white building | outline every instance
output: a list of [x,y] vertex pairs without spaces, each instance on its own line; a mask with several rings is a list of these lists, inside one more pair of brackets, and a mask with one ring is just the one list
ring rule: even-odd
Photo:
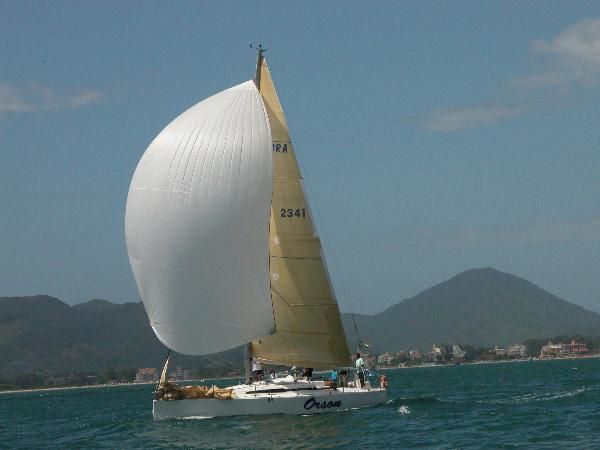
[[434,344],[433,343],[430,359],[433,362],[442,361],[443,359],[443,352],[441,347],[438,347]]
[[151,382],[155,382],[159,380],[160,374],[156,368],[139,368],[135,378],[135,383]]
[[527,356],[527,351],[525,345],[520,344],[516,344],[508,347],[507,351],[507,355],[510,357],[519,358],[523,358]]
[[169,376],[169,380],[172,381],[180,381],[189,380],[189,369],[180,367],[176,367],[176,368],[172,370]]
[[508,349],[499,347],[497,346],[498,345],[494,346],[494,352],[496,356],[503,356],[507,355],[507,350]]
[[452,356],[456,359],[462,359],[465,357],[466,353],[465,351],[461,349],[460,345],[456,345],[455,343],[452,348]]
[[422,358],[422,354],[420,350],[410,350],[409,352],[409,356],[411,360],[415,360],[420,359]]
[[549,343],[541,348],[540,357],[554,357],[561,354],[563,349],[561,344],[553,344],[550,340]]
[[377,359],[377,363],[380,364],[387,364],[391,363],[392,360],[396,358],[396,355],[388,353],[384,353],[384,354],[378,356]]

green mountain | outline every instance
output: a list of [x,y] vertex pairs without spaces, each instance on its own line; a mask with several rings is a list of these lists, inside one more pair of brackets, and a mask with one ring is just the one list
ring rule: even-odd
[[[561,335],[600,335],[600,315],[567,302],[518,277],[488,268],[469,270],[374,315],[355,315],[362,340],[371,343],[378,352],[418,348],[429,349],[433,343],[456,343],[480,346],[506,345],[530,339]],[[42,375],[94,372],[101,373],[110,368],[120,369],[146,367],[162,367],[167,350],[155,337],[141,303],[114,304],[103,300],[94,300],[70,307],[56,298],[45,296],[0,298],[0,378],[12,379],[21,374],[36,373]],[[172,365],[179,365],[200,371],[204,375],[228,373],[242,366],[243,351],[239,348],[223,353],[201,357],[193,357],[175,354],[171,358]],[[351,348],[355,348],[354,329],[350,313],[342,316]]]
[[[508,345],[521,342],[529,338],[543,338],[560,335],[600,335],[600,315],[565,301],[521,278],[489,268],[468,270],[444,282],[434,286],[375,315],[355,315],[361,339],[373,345],[376,351],[393,351],[413,349],[430,349],[433,343],[466,344],[478,346]],[[348,336],[355,336],[351,315],[344,314],[343,319]],[[348,339],[352,348],[356,348],[356,340]]]
[[[43,375],[102,372],[110,368],[162,367],[167,351],[154,335],[141,303],[114,304],[104,300],[94,300],[73,306],[69,306],[55,298],[47,296],[27,297],[0,297],[0,378],[13,379],[20,374],[35,373]],[[205,374],[217,373],[224,374],[241,365],[243,352],[239,349],[204,357],[193,357],[177,354],[171,355],[172,366],[178,365],[195,369],[202,367]]]

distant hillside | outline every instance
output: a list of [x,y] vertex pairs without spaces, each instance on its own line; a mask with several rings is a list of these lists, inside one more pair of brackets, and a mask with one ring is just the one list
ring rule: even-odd
[[[429,349],[433,343],[456,343],[483,346],[504,345],[521,342],[529,338],[540,338],[559,335],[600,335],[600,314],[590,311],[561,299],[521,278],[489,268],[469,270],[397,304],[376,315],[355,315],[362,339],[373,344],[376,350],[387,351],[416,348]],[[350,314],[344,314],[343,321],[349,336],[354,335]],[[356,341],[349,340],[352,349]]]
[[[429,349],[433,343],[458,343],[479,346],[505,345],[529,339],[560,335],[600,335],[600,315],[567,302],[518,277],[487,268],[466,271],[378,314],[356,316],[362,339],[374,345],[374,350],[381,352],[414,348]],[[0,298],[0,378],[13,378],[21,374],[36,373],[45,375],[104,371],[109,368],[161,367],[167,350],[155,337],[141,303],[114,304],[103,300],[94,300],[70,307],[56,298],[45,296]],[[202,368],[203,373],[227,374],[232,368],[241,368],[243,357],[241,348],[219,354],[202,357],[191,357],[175,354],[171,363],[194,369]],[[342,316],[351,348],[355,348],[354,331],[349,313]]]
[[[56,298],[45,296],[0,298],[0,377],[11,378],[24,373],[37,373],[45,375],[102,371],[111,368],[162,367],[167,350],[155,337],[141,303],[114,304],[103,300],[94,300],[70,307]],[[207,357],[192,357],[174,354],[171,360],[174,365],[181,365],[195,369],[202,366],[207,372],[215,368],[221,373],[227,373],[233,366],[237,367],[242,365],[242,353],[239,349],[220,354]]]

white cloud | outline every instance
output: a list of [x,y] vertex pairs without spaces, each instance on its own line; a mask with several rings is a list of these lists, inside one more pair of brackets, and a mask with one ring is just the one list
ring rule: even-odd
[[475,106],[454,108],[438,109],[434,110],[426,120],[424,124],[425,128],[435,131],[452,131],[479,126],[499,121],[499,120],[516,116],[529,112],[529,108],[521,106]]
[[423,125],[427,130],[447,132],[476,127],[547,108],[549,104],[555,107],[556,103],[547,101],[559,98],[565,98],[575,86],[591,88],[600,85],[600,19],[585,19],[567,28],[550,41],[536,40],[530,44],[531,51],[546,58],[544,69],[538,72],[514,78],[510,82],[508,96],[513,98],[512,105],[506,106],[506,100],[491,102],[487,105],[476,105],[435,109],[423,119]]
[[534,88],[562,85],[574,83],[584,86],[594,86],[600,83],[600,19],[586,19],[567,28],[550,41],[536,40],[531,45],[531,50],[535,53],[550,57],[546,69],[538,73],[521,77],[515,79],[514,83],[520,86]]
[[0,82],[0,113],[20,113],[33,111],[35,107],[24,99],[20,93],[14,87]]
[[87,90],[89,91],[84,91],[79,94],[68,99],[69,105],[73,108],[77,108],[102,101],[102,96],[98,91]]
[[5,113],[25,113],[39,111],[51,111],[69,109],[75,109],[102,101],[103,96],[100,92],[92,90],[86,90],[76,94],[68,95],[58,95],[47,86],[34,83],[20,88],[0,81],[0,114]]

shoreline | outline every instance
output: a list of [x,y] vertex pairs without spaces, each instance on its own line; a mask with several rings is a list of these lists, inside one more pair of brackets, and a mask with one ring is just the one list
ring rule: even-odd
[[451,363],[445,364],[427,364],[404,366],[382,367],[378,367],[377,370],[413,369],[420,368],[445,367],[450,367],[466,365],[479,365],[492,364],[511,363],[524,362],[549,361],[570,360],[574,360],[596,358],[600,358],[600,353],[593,353],[595,354],[571,356],[548,358],[532,357],[532,359],[528,358],[520,358],[504,360],[481,360],[465,362],[461,362],[458,364]]
[[[157,383],[155,380],[150,382],[139,382],[117,383],[112,383],[92,385],[72,386],[53,387],[49,388],[45,387],[24,389],[4,390],[0,390],[0,395],[4,394],[19,393],[39,392],[56,391],[78,389],[101,388],[106,388],[130,386],[149,385],[153,385]],[[216,380],[234,380],[242,378],[240,377],[219,377],[217,378],[213,378],[184,380],[181,382],[194,383]]]
[[[432,364],[404,366],[386,367],[378,367],[374,370],[387,370],[428,368],[451,367],[466,365],[479,365],[527,362],[546,361],[574,360],[596,358],[600,358],[600,353],[593,353],[595,354],[549,358],[540,358],[538,357],[522,359],[498,360],[481,360],[469,362],[462,362],[459,364]],[[13,394],[37,392],[46,392],[81,389],[106,388],[157,384],[153,381],[151,382],[140,382],[118,383],[91,385],[54,387],[50,388],[43,387],[37,388],[6,390],[0,390],[0,395],[7,394]],[[195,380],[184,380],[184,382],[202,382],[210,380],[229,380],[238,379],[241,377],[218,377]]]
[[129,383],[101,384],[95,385],[69,386],[46,388],[45,387],[41,388],[17,389],[11,390],[0,390],[0,395],[4,394],[19,393],[38,392],[55,391],[77,389],[100,388],[105,388],[125,386],[144,385],[155,384],[155,382],[140,382],[136,383],[133,382]]

